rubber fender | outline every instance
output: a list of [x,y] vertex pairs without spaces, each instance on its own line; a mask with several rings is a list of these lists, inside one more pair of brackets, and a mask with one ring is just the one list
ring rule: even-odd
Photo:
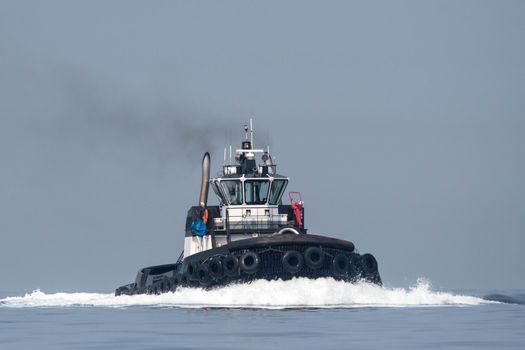
[[332,268],[334,273],[339,276],[343,275],[347,272],[347,268],[349,261],[348,257],[346,255],[339,253],[334,258],[332,262]]
[[198,279],[197,272],[199,265],[195,262],[190,262],[182,266],[182,274],[186,280],[187,281],[197,281]]
[[211,277],[216,280],[218,280],[223,277],[224,274],[222,262],[220,258],[218,257],[213,257],[208,263],[208,268],[210,276]]
[[378,270],[378,266],[377,261],[373,255],[366,253],[368,254],[363,254],[361,257],[363,267],[363,271],[367,274],[373,274],[377,272]]
[[186,284],[188,281],[188,274],[187,269],[188,271],[189,264],[181,263],[178,267],[176,273],[174,273],[174,278],[178,280],[177,284]]
[[289,250],[284,254],[282,259],[282,263],[284,270],[292,274],[296,274],[297,273],[303,268],[304,264],[304,259],[302,254],[297,251],[293,250]]
[[197,269],[197,274],[199,283],[203,286],[208,286],[211,282],[211,281],[209,273],[208,266],[206,263],[201,263]]
[[198,262],[195,261],[190,263],[189,270],[188,269],[189,274],[188,279],[191,281],[198,281],[199,279],[198,273],[199,267],[199,266]]
[[252,274],[257,272],[259,268],[260,263],[260,259],[258,255],[254,252],[246,252],[241,256],[240,260],[240,264],[241,270],[245,272],[245,273]]
[[305,250],[304,257],[305,262],[307,266],[313,269],[315,269],[319,268],[323,265],[325,258],[325,254],[323,250],[319,247],[310,247]]
[[239,261],[237,257],[233,255],[228,255],[224,258],[223,262],[223,266],[224,274],[231,277],[237,276],[239,272]]
[[363,265],[362,260],[360,255],[354,253],[350,255],[349,262],[347,267],[347,271],[350,277],[353,278],[359,278],[363,271]]

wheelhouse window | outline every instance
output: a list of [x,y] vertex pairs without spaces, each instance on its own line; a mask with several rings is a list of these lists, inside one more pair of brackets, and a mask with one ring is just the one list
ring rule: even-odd
[[272,205],[278,205],[280,202],[285,189],[287,184],[287,180],[283,179],[276,179],[272,181],[270,192],[269,204]]
[[212,181],[210,183],[213,190],[219,199],[221,203],[226,203],[226,201],[223,195],[218,186],[218,184],[216,180]]
[[222,186],[224,192],[227,198],[226,199],[228,200],[229,204],[236,205],[241,205],[242,203],[242,184],[240,180],[224,180],[220,182]]
[[245,198],[246,204],[266,204],[268,197],[269,188],[270,182],[269,180],[246,180],[244,184],[245,188]]

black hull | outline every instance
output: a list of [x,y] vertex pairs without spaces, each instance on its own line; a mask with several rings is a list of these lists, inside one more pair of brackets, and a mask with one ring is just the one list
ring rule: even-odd
[[371,254],[356,254],[353,243],[323,236],[300,234],[283,234],[235,241],[223,246],[192,255],[177,263],[144,268],[139,271],[135,282],[118,288],[114,295],[155,294],[174,291],[179,287],[190,287],[213,288],[235,283],[246,283],[259,279],[274,280],[278,279],[287,280],[296,277],[304,277],[314,279],[324,277],[330,277],[348,282],[363,280],[377,284],[382,284],[376,260]]

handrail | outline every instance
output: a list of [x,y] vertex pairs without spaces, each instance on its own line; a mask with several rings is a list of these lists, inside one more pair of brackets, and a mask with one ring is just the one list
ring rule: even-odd
[[275,232],[283,228],[290,228],[294,224],[288,221],[284,222],[281,221],[281,216],[270,216],[265,213],[264,215],[256,212],[247,216],[246,213],[238,215],[232,215],[227,207],[226,209],[226,215],[222,217],[223,223],[223,229],[214,228],[215,233],[226,231],[227,239],[230,243],[230,236],[232,232],[247,231],[254,233],[268,233],[268,231],[273,231]]
[[287,232],[288,231],[290,231],[295,234],[299,235],[301,233],[298,230],[292,227],[286,226],[288,227],[284,227],[275,234],[283,234]]

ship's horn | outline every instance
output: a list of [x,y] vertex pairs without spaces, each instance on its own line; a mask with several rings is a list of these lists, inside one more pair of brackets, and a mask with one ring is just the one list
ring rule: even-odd
[[199,200],[199,205],[204,208],[207,204],[209,186],[210,172],[210,155],[207,151],[204,155],[202,162],[202,176],[200,193]]

